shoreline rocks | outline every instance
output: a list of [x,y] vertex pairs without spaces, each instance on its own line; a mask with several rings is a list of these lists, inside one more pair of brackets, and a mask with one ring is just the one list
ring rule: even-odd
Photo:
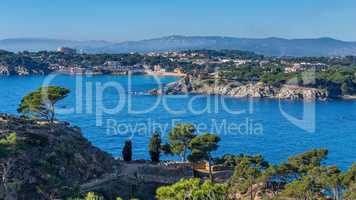
[[230,82],[223,82],[216,80],[210,80],[192,79],[188,82],[186,78],[170,84],[166,88],[162,89],[158,89],[149,91],[150,95],[164,95],[166,94],[171,95],[192,93],[205,94],[211,94],[222,95],[240,98],[252,97],[253,98],[265,98],[282,99],[299,100],[303,99],[308,100],[325,100],[331,97],[327,90],[300,86],[290,85],[283,85],[279,87],[274,86],[261,82],[243,84]]
[[1,64],[0,65],[0,76],[13,76],[11,75],[19,76],[38,75],[44,75],[49,73],[50,71],[50,70],[46,68],[36,67],[28,67],[20,65],[18,66],[12,66]]

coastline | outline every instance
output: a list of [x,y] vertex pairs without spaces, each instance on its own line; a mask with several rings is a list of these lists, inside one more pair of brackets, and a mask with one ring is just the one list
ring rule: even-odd
[[[76,73],[72,73],[60,71],[54,71],[51,73],[55,74],[68,75],[73,75],[92,76],[108,75],[119,76],[126,76],[130,74],[133,75],[139,75],[158,76],[165,76],[180,77],[184,77],[187,75],[183,73],[169,72],[157,72],[151,71],[153,72],[135,73],[103,73],[97,72],[99,73],[92,72]],[[27,74],[25,75],[9,75],[12,76],[20,76],[18,77],[37,75],[41,75],[45,76],[50,74]]]
[[335,100],[356,100],[356,95],[347,95],[333,94],[324,89],[309,87],[293,85],[283,85],[279,87],[273,86],[262,82],[252,83],[247,84],[234,87],[229,86],[229,84],[223,84],[213,85],[205,82],[205,80],[196,79],[190,80],[186,82],[188,80],[181,79],[171,84],[164,90],[155,89],[148,92],[152,95],[168,95],[191,94],[206,94],[219,95],[237,98],[271,99],[296,100],[304,100],[309,101],[316,100],[320,101]]
[[187,75],[183,73],[169,72],[157,72],[151,71],[153,72],[148,72],[144,73],[145,75],[160,76],[173,76],[180,77],[184,77]]
[[[331,95],[324,91],[316,88],[289,85],[285,85],[279,88],[273,88],[272,86],[264,84],[265,85],[260,86],[261,83],[242,85],[244,91],[240,91],[238,94],[231,92],[237,88],[232,88],[222,85],[213,86],[209,85],[198,89],[196,86],[197,79],[193,80],[192,79],[188,85],[183,84],[184,78],[188,75],[183,73],[169,72],[153,72],[137,73],[130,74],[136,76],[178,77],[177,81],[169,83],[169,89],[174,89],[170,91],[160,91],[156,88],[147,92],[152,95],[162,95],[189,94],[207,94],[227,96],[241,99],[245,98],[264,99],[274,99],[297,100],[313,100],[315,99],[319,101],[336,100],[343,100],[352,101],[356,100],[356,95]],[[54,74],[73,76],[103,76],[107,75],[112,76],[128,76],[128,74],[102,73],[64,73],[60,71],[53,71]],[[11,77],[46,76],[50,74],[27,74],[25,75],[9,75]],[[277,92],[284,91],[282,95]],[[1,77],[10,77],[8,76],[0,76]]]
[[345,96],[341,96],[340,99],[347,100],[356,100],[356,95],[343,95]]

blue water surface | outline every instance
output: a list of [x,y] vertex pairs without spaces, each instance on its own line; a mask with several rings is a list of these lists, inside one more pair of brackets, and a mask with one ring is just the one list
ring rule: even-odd
[[[199,125],[200,132],[213,132],[219,134],[221,138],[220,149],[214,154],[219,155],[228,153],[237,154],[243,153],[252,154],[262,154],[269,162],[278,163],[286,160],[289,156],[315,148],[326,148],[330,151],[327,164],[336,165],[344,169],[352,165],[356,158],[356,101],[336,100],[317,102],[289,101],[283,101],[267,99],[240,99],[210,95],[168,96],[164,97],[145,95],[146,91],[158,87],[158,80],[151,76],[112,76],[108,75],[96,76],[79,76],[59,75],[54,78],[50,84],[67,87],[71,90],[71,94],[57,106],[61,109],[68,109],[76,105],[75,112],[68,114],[59,114],[58,118],[80,127],[87,138],[96,146],[116,156],[121,156],[121,151],[124,141],[130,137],[133,141],[134,155],[136,159],[148,159],[147,145],[151,134],[155,131],[160,132],[166,141],[168,131],[175,122],[189,122]],[[43,84],[46,76],[33,76],[17,77],[0,77],[0,112],[14,114],[22,97]],[[305,105],[309,118],[315,112],[315,123],[312,117],[306,121],[309,126],[295,124],[284,116],[281,110],[290,116],[299,119],[303,116]],[[112,108],[121,104],[122,108],[114,114],[97,111],[98,107]],[[174,82],[178,78],[172,77],[160,77],[159,82],[164,84]],[[150,112],[136,113],[132,111],[142,111],[151,108]],[[178,158],[165,156],[165,160]],[[229,111],[241,111],[238,115]],[[114,87],[120,88],[119,92]],[[104,91],[99,90],[106,87]]]

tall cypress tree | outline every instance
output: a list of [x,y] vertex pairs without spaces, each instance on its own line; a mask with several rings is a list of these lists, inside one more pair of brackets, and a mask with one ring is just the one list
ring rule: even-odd
[[126,161],[128,162],[132,160],[132,141],[130,140],[126,140],[125,143],[124,147],[122,151],[122,155],[125,162]]
[[149,152],[152,162],[159,162],[160,160],[161,144],[161,139],[159,134],[155,133],[154,133],[151,138],[148,148],[149,148]]

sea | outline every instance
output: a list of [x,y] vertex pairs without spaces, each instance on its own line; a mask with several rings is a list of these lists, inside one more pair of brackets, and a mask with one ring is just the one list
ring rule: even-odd
[[[214,156],[220,156],[226,154],[236,154],[263,155],[265,159],[271,163],[279,163],[287,161],[288,157],[300,153],[317,148],[324,148],[329,150],[329,154],[325,164],[336,165],[342,169],[346,169],[356,162],[356,101],[350,100],[338,100],[316,101],[238,98],[208,94],[168,95],[158,96],[150,95],[148,91],[156,88],[165,87],[170,83],[177,81],[179,77],[160,77],[139,75],[128,76],[100,75],[95,76],[54,74],[46,76],[0,76],[0,113],[19,115],[17,109],[22,97],[42,86],[52,85],[65,87],[71,90],[70,94],[56,105],[57,120],[69,121],[70,125],[80,127],[84,135],[92,144],[116,157],[120,157],[124,141],[130,139],[133,144],[133,159],[149,159],[148,147],[149,139],[153,133],[160,133],[163,141],[167,143],[167,136],[172,127],[180,123],[193,123],[197,128],[196,134],[209,133],[218,134],[221,139],[218,150],[214,152]],[[176,160],[177,156],[163,155],[161,159]]]

